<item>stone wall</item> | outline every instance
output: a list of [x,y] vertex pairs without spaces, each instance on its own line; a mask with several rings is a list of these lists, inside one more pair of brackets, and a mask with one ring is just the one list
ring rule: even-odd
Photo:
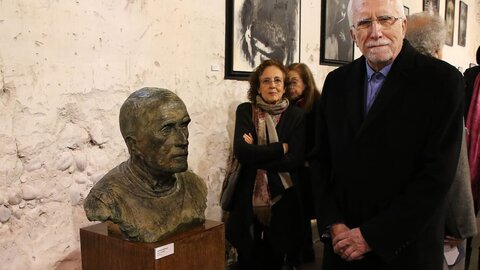
[[[28,0],[0,1],[0,260],[2,269],[74,269],[79,267],[79,228],[88,225],[82,206],[83,200],[91,187],[110,169],[127,158],[127,152],[119,131],[118,112],[121,104],[131,92],[145,86],[153,86],[171,89],[183,99],[191,115],[189,167],[205,180],[209,189],[206,215],[210,219],[219,220],[221,213],[218,203],[219,192],[232,139],[234,114],[237,105],[246,100],[247,83],[240,81],[224,80],[223,66],[225,59],[225,1],[107,0]],[[320,0],[302,0],[301,60],[311,66],[320,87],[327,73],[335,67],[319,66],[320,16]],[[455,65],[468,65],[480,40],[479,34],[474,33],[480,24],[470,15],[467,36],[467,47],[454,47],[446,54],[454,61],[453,53],[464,55]],[[472,12],[477,10],[472,1],[467,1]],[[412,1],[411,12],[419,11],[420,7],[414,6]]]

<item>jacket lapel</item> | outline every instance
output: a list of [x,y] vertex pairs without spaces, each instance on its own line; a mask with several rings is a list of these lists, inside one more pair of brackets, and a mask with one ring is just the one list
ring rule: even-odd
[[[403,48],[395,60],[390,71],[371,108],[360,127],[356,135],[356,139],[369,127],[373,124],[377,118],[385,113],[383,112],[390,107],[395,100],[397,95],[401,93],[402,88],[405,88],[404,84],[408,81],[408,72],[406,72],[411,66],[411,62],[413,58],[413,49],[405,39],[404,41]],[[361,84],[362,88],[364,92],[364,84]]]
[[359,61],[355,61],[353,69],[357,72],[353,72],[353,78],[347,78],[348,81],[346,85],[347,89],[350,89],[346,93],[346,103],[348,124],[351,129],[354,133],[357,133],[361,126],[364,119],[364,97],[365,69],[365,60],[363,56],[362,56]]

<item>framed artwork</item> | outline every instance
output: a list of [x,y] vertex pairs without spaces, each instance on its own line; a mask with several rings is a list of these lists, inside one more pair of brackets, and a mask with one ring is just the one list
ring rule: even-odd
[[466,44],[466,32],[467,22],[468,6],[462,1],[460,1],[459,12],[459,17],[458,36],[458,45],[463,46],[467,45]]
[[423,11],[431,11],[435,14],[439,14],[439,4],[440,0],[423,0]]
[[225,71],[225,79],[247,80],[253,69],[266,59],[274,59],[279,61],[286,65],[295,62],[300,62],[300,0],[226,0]]
[[320,64],[333,65],[341,65],[353,61],[354,43],[350,34],[350,27],[347,15],[347,10],[348,0],[330,1],[322,0],[321,15],[321,33]]
[[454,26],[455,6],[455,0],[446,0],[445,13],[445,17],[446,37],[445,44],[449,46],[453,46],[454,32]]
[[403,6],[404,10],[404,12],[405,16],[409,16],[409,7],[405,6]]

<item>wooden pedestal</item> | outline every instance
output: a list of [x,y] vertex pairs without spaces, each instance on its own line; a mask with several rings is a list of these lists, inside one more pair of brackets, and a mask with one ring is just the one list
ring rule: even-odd
[[[82,269],[87,270],[93,269],[106,270],[110,269],[119,270],[130,270],[134,269],[145,270],[169,270],[173,269],[184,270],[221,270],[225,269],[225,243],[224,224],[220,222],[207,220],[204,224],[185,232],[174,235],[172,237],[153,243],[143,243],[128,241],[121,238],[117,226],[112,224],[103,223],[90,226],[80,229],[81,250],[82,262]],[[172,252],[173,250],[173,254],[164,256]]]

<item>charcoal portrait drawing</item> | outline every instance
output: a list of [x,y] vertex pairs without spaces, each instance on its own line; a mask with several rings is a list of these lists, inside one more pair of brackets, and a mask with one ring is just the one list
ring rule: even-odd
[[233,69],[240,71],[250,71],[264,60],[269,59],[274,59],[285,64],[293,63],[299,60],[299,18],[300,0],[234,0],[233,31],[234,36],[233,49]]
[[462,1],[460,1],[459,10],[459,17],[458,36],[458,45],[462,46],[466,46],[466,33],[467,21],[468,7],[466,3]]
[[439,12],[439,0],[423,0],[423,11],[429,11],[435,13],[433,14],[438,14]]
[[321,45],[320,64],[344,64],[353,61],[353,54],[354,44],[350,34],[350,28],[347,13],[348,0],[322,0]]
[[447,34],[445,44],[449,46],[453,46],[454,32],[454,28],[455,8],[455,0],[446,0],[445,13],[445,24],[447,32]]

